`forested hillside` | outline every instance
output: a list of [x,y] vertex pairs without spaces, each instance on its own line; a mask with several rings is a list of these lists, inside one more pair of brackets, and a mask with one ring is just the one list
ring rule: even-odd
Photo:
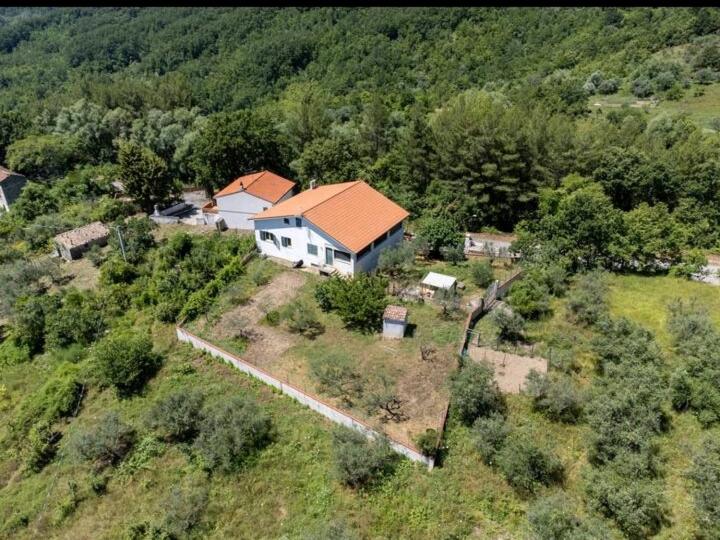
[[[8,212],[0,214],[0,538],[286,538],[290,539],[473,538],[573,539],[720,538],[720,288],[694,282],[720,247],[720,8],[415,8],[1,8],[0,13],[0,165],[26,175],[29,181]],[[376,273],[351,279],[322,279],[256,257],[252,236],[181,225],[156,225],[143,215],[197,185],[210,195],[233,178],[267,168],[306,186],[361,178],[410,211],[412,240],[382,252]],[[268,364],[275,362],[352,413],[402,430],[407,400],[422,419],[427,403],[449,411],[446,429],[406,433],[419,450],[438,459],[433,472],[395,456],[385,445],[345,432],[286,397],[176,340],[175,324],[187,324],[239,355],[259,349],[263,332],[286,341],[263,350]],[[477,302],[492,282],[523,270],[502,304],[467,335],[482,353],[546,359],[547,373],[530,375],[522,393],[501,393],[492,371],[466,354],[459,355],[469,300]],[[93,246],[80,260],[64,263],[50,256],[54,235],[96,221],[112,227],[108,247]],[[463,231],[515,232],[521,259],[465,258]],[[462,292],[415,303],[398,293],[417,284],[429,270],[450,274],[463,283]],[[377,331],[388,303],[409,307],[411,331],[399,343],[384,342]]]

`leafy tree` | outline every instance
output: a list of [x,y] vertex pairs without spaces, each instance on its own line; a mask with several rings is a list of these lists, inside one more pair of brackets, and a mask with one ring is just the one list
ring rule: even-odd
[[25,221],[30,222],[42,214],[49,214],[58,210],[58,202],[45,184],[37,182],[30,181],[24,187],[19,197],[13,204],[12,209],[12,213]]
[[283,310],[282,316],[285,320],[289,330],[292,332],[299,333],[310,339],[313,339],[324,332],[324,327],[319,319],[315,308],[307,303],[296,300],[287,305]]
[[376,331],[381,326],[382,314],[387,304],[385,293],[387,283],[384,278],[363,273],[352,278],[332,277],[316,287],[315,296],[322,309],[335,310],[347,327],[366,332]]
[[562,482],[564,474],[564,469],[562,464],[555,454],[536,444],[537,435],[524,431],[515,431],[510,434],[502,448],[497,455],[497,463],[510,485],[522,493],[534,493],[540,487]]
[[606,316],[608,311],[607,300],[608,286],[604,275],[600,272],[596,271],[579,275],[576,279],[575,285],[571,290],[568,296],[566,305],[567,311],[567,316],[572,322],[590,326],[598,322],[602,316]]
[[122,141],[119,146],[118,157],[119,171],[127,192],[141,207],[146,212],[151,212],[155,203],[162,204],[173,198],[176,194],[177,188],[169,175],[167,165],[160,157],[151,150],[133,141]]
[[507,300],[513,310],[523,317],[527,318],[536,319],[550,311],[550,296],[547,287],[532,276],[528,276],[515,282],[511,285]]
[[501,341],[516,343],[524,339],[525,325],[525,319],[520,315],[510,310],[501,308],[497,308],[492,311],[490,315],[491,321],[497,332],[497,338]]
[[117,412],[112,411],[107,413],[93,426],[77,433],[70,446],[73,454],[81,460],[92,462],[97,469],[102,469],[120,462],[132,448],[135,441],[135,430],[121,421]]
[[477,418],[487,416],[494,412],[503,412],[505,408],[504,400],[495,380],[492,368],[488,364],[471,363],[464,367],[453,379],[451,389],[451,401],[458,417],[465,425],[471,425]]
[[444,248],[457,246],[462,244],[462,235],[457,225],[454,220],[444,217],[427,217],[418,226],[417,232],[418,236],[426,242],[432,256],[437,257],[441,256]]
[[285,172],[285,146],[278,132],[269,120],[247,110],[232,112],[223,112],[210,116],[195,140],[192,161],[192,166],[199,180],[205,187],[208,195],[212,195],[215,188],[223,186],[231,180],[247,173],[269,168],[280,173]]
[[[121,257],[123,247],[128,264],[137,264],[143,260],[146,253],[150,249],[156,245],[152,231],[157,227],[151,220],[145,217],[131,217],[125,221],[119,220],[113,224],[109,241],[110,248]],[[124,268],[121,273],[125,277],[121,279],[129,279],[128,269]],[[122,238],[122,248],[117,232],[118,227]],[[120,275],[119,273],[121,266],[116,269],[116,275]]]
[[554,378],[531,369],[526,379],[526,391],[533,399],[533,408],[544,413],[551,420],[574,424],[580,420],[583,410],[583,398],[580,392],[567,377]]
[[708,436],[703,440],[701,448],[693,455],[693,463],[688,475],[692,483],[692,488],[696,517],[703,534],[709,538],[720,535],[720,442],[715,438]]
[[472,261],[469,266],[473,282],[477,287],[486,288],[491,285],[495,278],[492,266],[489,261]]
[[102,306],[95,294],[82,292],[72,288],[63,295],[61,304],[57,310],[46,316],[46,338],[48,346],[54,348],[61,348],[76,343],[84,346],[88,346],[104,334],[107,324],[102,312]]
[[534,501],[528,512],[528,518],[536,540],[569,540],[573,539],[598,540],[611,537],[610,532],[605,525],[598,520],[590,518],[582,519],[578,517],[571,499],[562,490]]
[[341,131],[333,134],[329,137],[317,139],[306,145],[297,160],[292,163],[293,169],[297,171],[299,177],[306,185],[311,181],[315,181],[321,184],[333,183],[355,178],[359,175],[360,169],[359,162],[360,158],[357,146],[356,134],[352,132]]
[[352,488],[365,488],[377,484],[384,477],[392,472],[396,461],[396,456],[385,439],[369,441],[364,435],[342,427],[336,429],[333,433],[333,442],[335,469],[341,482]]
[[271,441],[271,418],[253,402],[240,395],[208,407],[204,412],[200,425],[200,433],[195,441],[194,446],[202,458],[204,466],[211,470],[229,473],[236,470],[256,452],[262,449]]
[[511,430],[504,416],[497,412],[493,412],[489,416],[483,417],[478,417],[473,424],[472,428],[473,434],[473,441],[482,459],[486,464],[491,465],[495,463],[496,456],[503,446]]
[[114,331],[96,345],[95,354],[99,378],[103,384],[112,385],[121,397],[125,397],[137,392],[143,387],[145,383],[157,370],[162,362],[159,355],[153,352],[153,345],[149,337],[135,332],[121,331]]
[[20,346],[27,346],[31,355],[41,352],[45,345],[45,336],[46,322],[50,314],[55,312],[59,307],[59,297],[54,296],[32,296],[20,298],[15,305],[13,322],[14,326],[13,334],[15,343]]
[[186,442],[192,440],[197,434],[199,430],[199,425],[202,417],[201,413],[204,400],[204,395],[198,390],[187,391],[183,390],[177,390],[158,400],[150,411],[148,417],[148,423],[151,428],[157,431],[164,439],[174,442]]
[[377,267],[378,271],[393,279],[400,279],[411,271],[415,260],[415,251],[410,243],[403,242],[395,246],[382,250],[379,257]]
[[61,177],[72,168],[74,164],[83,158],[79,149],[79,142],[76,138],[57,135],[32,135],[23,139],[17,140],[7,147],[7,163],[11,169],[37,180],[44,180]]

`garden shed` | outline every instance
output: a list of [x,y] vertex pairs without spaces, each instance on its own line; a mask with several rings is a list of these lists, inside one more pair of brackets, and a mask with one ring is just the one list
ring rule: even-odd
[[457,281],[455,277],[443,274],[433,272],[429,272],[423,279],[421,283],[421,291],[422,295],[432,297],[437,290],[444,290],[446,291],[455,290],[457,285]]
[[390,338],[403,338],[405,334],[407,323],[407,308],[395,305],[388,305],[384,311],[383,316],[383,337]]

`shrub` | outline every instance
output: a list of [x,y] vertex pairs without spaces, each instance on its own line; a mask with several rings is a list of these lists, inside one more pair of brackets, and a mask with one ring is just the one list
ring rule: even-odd
[[363,435],[347,428],[337,428],[333,433],[333,442],[335,467],[341,482],[346,485],[353,488],[371,487],[392,471],[396,457],[386,440],[370,440]]
[[148,416],[148,423],[150,427],[158,432],[160,436],[166,440],[174,442],[186,442],[193,439],[197,435],[204,398],[203,394],[197,390],[176,390],[155,403]]
[[271,310],[266,313],[264,318],[267,324],[274,327],[279,325],[281,318],[281,313],[277,310]]
[[494,463],[497,454],[503,446],[510,432],[510,428],[507,423],[505,418],[501,413],[493,412],[490,416],[477,418],[473,425],[473,441],[484,463],[490,465]]
[[429,217],[424,219],[418,224],[417,235],[425,244],[428,248],[430,255],[437,257],[441,255],[444,248],[457,246],[463,244],[463,236],[454,220],[446,217]]
[[551,420],[574,424],[580,420],[583,409],[583,398],[578,390],[568,377],[558,378],[552,378],[546,374],[542,374],[532,369],[526,379],[526,391],[533,399],[533,408],[543,413]]
[[431,457],[436,454],[439,434],[435,429],[428,428],[422,433],[417,435],[414,439],[414,443],[423,455]]
[[251,456],[269,443],[271,438],[271,418],[253,402],[241,396],[237,396],[205,409],[200,425],[200,431],[194,445],[207,469],[228,472],[236,470]]
[[106,258],[101,246],[97,244],[95,244],[88,249],[84,255],[92,264],[94,267],[98,268],[105,262]]
[[117,412],[112,411],[105,414],[95,426],[91,426],[78,433],[71,443],[71,452],[79,459],[93,463],[97,470],[119,463],[131,449],[135,441],[135,430],[121,421]]
[[606,298],[608,291],[608,287],[604,274],[597,272],[587,273],[579,276],[574,287],[568,296],[567,305],[567,315],[571,322],[577,323],[589,326],[595,324],[602,316],[606,315],[608,310]]
[[492,323],[496,330],[498,339],[505,342],[516,343],[524,339],[525,321],[522,316],[508,309],[498,308],[492,311],[490,317]]
[[550,301],[549,292],[546,286],[530,275],[523,279],[512,284],[507,299],[513,310],[525,318],[536,319],[550,311]]
[[489,261],[474,261],[470,263],[470,272],[473,284],[481,288],[486,288],[491,285],[495,278],[492,266]]
[[453,378],[451,392],[453,406],[460,420],[466,425],[470,425],[479,417],[487,416],[494,412],[501,412],[505,410],[505,405],[503,397],[494,379],[493,369],[487,364],[469,363]]
[[615,79],[607,79],[602,81],[598,87],[598,92],[604,95],[613,94],[617,92],[619,88],[619,82]]
[[285,320],[288,328],[291,332],[298,333],[310,339],[314,339],[324,332],[324,327],[320,321],[315,309],[305,301],[295,300],[286,306],[283,311],[282,316]]
[[452,265],[456,265],[465,260],[464,245],[461,243],[447,246],[442,249],[443,258],[448,261]]
[[355,361],[346,353],[326,350],[313,356],[309,363],[310,375],[317,383],[321,391],[333,397],[341,398],[347,406],[351,406],[354,400],[358,399],[362,396],[364,384],[362,374],[357,370]]
[[26,438],[23,442],[23,446],[21,452],[23,456],[23,461],[27,469],[33,472],[39,472],[49,463],[53,460],[57,452],[57,444],[61,437],[61,433],[51,429],[50,424],[46,421],[41,421],[31,427]]
[[106,322],[102,313],[102,307],[96,296],[90,292],[82,292],[75,289],[71,289],[64,294],[60,308],[46,316],[46,345],[51,348],[63,348],[75,343],[85,346],[89,345],[101,336],[106,331]]
[[611,537],[610,532],[604,524],[595,519],[581,520],[576,513],[572,502],[565,492],[561,491],[535,501],[530,507],[528,513],[528,520],[536,540],[603,540]]
[[412,268],[415,258],[415,252],[411,244],[404,242],[383,250],[379,255],[377,267],[377,271],[393,278],[397,278],[409,272]]
[[125,261],[117,255],[113,255],[104,262],[100,268],[100,275],[99,280],[102,285],[107,286],[114,284],[127,284],[132,282],[137,276],[137,271],[134,265]]
[[358,276],[351,278],[346,278],[333,276],[316,287],[315,296],[322,310],[335,310],[347,327],[365,332],[377,331],[380,327],[382,320],[382,314],[387,304],[385,293],[387,282],[384,278],[363,273]]
[[691,279],[694,274],[703,274],[703,269],[707,264],[707,258],[701,250],[697,249],[691,249],[684,255],[681,263],[674,266],[670,269],[670,275],[687,279]]
[[666,520],[667,504],[663,494],[662,482],[634,479],[632,481],[609,470],[591,472],[586,482],[586,491],[591,508],[614,520],[620,530],[629,538],[647,538],[657,534]]
[[693,495],[696,517],[700,529],[710,538],[720,537],[720,442],[715,438],[709,436],[703,440],[700,450],[695,453],[688,477],[692,483],[691,491]]
[[95,350],[95,357],[98,369],[98,373],[101,383],[114,386],[119,396],[125,397],[141,390],[147,380],[155,373],[161,364],[161,359],[152,349],[152,342],[148,336],[138,334],[132,331],[116,331],[98,343]]
[[208,503],[208,488],[201,486],[196,486],[185,488],[184,489],[178,486],[173,486],[168,496],[165,500],[162,505],[165,517],[162,529],[170,534],[171,538],[181,538],[188,534],[202,519]]
[[509,435],[504,445],[497,454],[497,464],[510,485],[522,493],[533,493],[541,486],[548,486],[554,483],[558,483],[563,480],[564,470],[562,464],[555,454],[535,443],[538,435],[523,430],[514,432]]
[[50,296],[32,296],[18,299],[14,308],[13,331],[14,342],[21,347],[26,347],[32,355],[41,352],[45,345],[45,330],[47,317],[59,308],[60,300],[58,295]]

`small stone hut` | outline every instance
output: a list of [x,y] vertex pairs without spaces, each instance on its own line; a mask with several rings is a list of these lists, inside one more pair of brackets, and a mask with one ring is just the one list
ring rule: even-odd
[[403,338],[405,334],[407,323],[407,308],[394,305],[388,305],[384,311],[383,316],[383,337],[396,339]]
[[94,245],[106,246],[110,231],[102,222],[97,221],[86,225],[60,234],[54,237],[54,241],[58,254],[66,260],[70,261],[78,258],[88,249]]

